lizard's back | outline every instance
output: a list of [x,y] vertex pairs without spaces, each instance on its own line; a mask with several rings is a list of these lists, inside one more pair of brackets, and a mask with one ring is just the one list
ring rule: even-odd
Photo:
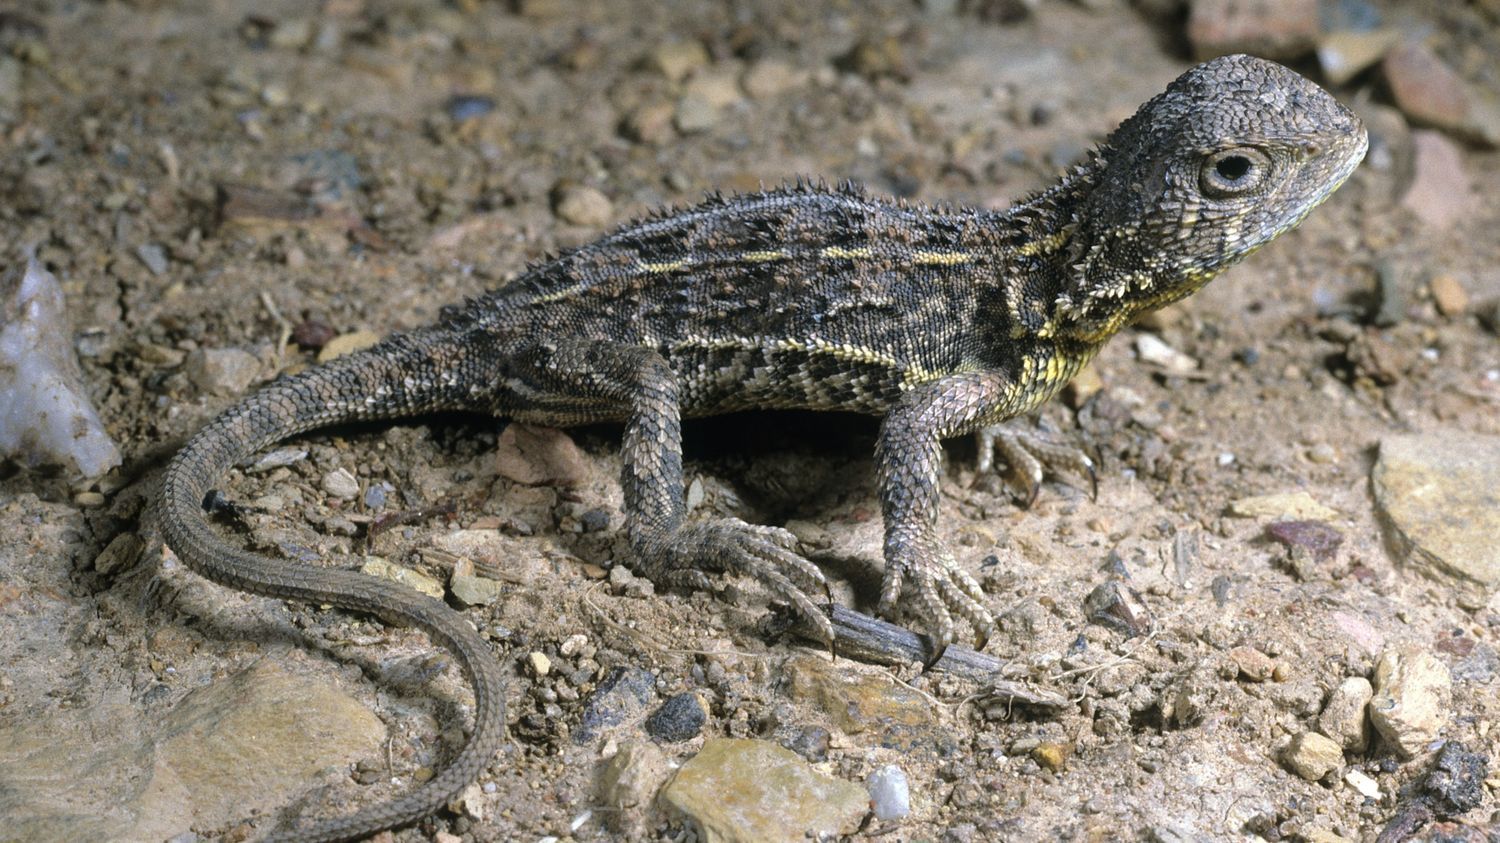
[[701,415],[753,407],[796,407],[881,413],[905,387],[944,374],[996,363],[980,357],[993,344],[977,333],[998,329],[995,317],[979,318],[991,299],[980,290],[995,285],[996,229],[983,212],[911,206],[854,191],[801,185],[762,193],[710,200],[692,209],[631,224],[602,239],[538,265],[501,290],[470,303],[455,319],[473,322],[518,347],[542,337],[570,337],[652,348],[666,357],[678,374],[684,414]]

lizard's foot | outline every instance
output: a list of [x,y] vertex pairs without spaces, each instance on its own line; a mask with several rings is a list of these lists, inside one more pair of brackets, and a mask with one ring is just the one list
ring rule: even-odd
[[828,616],[808,594],[820,593],[831,603],[827,582],[817,567],[794,551],[798,539],[789,531],[775,527],[749,524],[737,519],[728,518],[683,525],[643,556],[646,576],[660,584],[706,590],[710,586],[706,571],[730,571],[752,576],[779,597],[789,602],[795,612],[825,643],[832,644],[834,637],[833,626]]
[[1043,432],[1023,423],[1008,422],[979,429],[975,434],[978,453],[977,474],[981,476],[992,470],[996,453],[1011,470],[1004,479],[1015,495],[1028,507],[1035,501],[1042,481],[1047,474],[1069,473],[1090,478],[1092,496],[1097,497],[1098,480],[1095,462],[1086,451],[1076,444],[1055,435]]
[[937,647],[927,665],[935,663],[947,646],[956,640],[955,615],[967,622],[976,634],[975,650],[983,649],[994,627],[994,617],[983,604],[984,594],[975,579],[958,565],[935,536],[896,536],[887,537],[885,549],[886,570],[880,603],[880,613],[891,619],[905,584],[910,595],[911,614],[928,630]]

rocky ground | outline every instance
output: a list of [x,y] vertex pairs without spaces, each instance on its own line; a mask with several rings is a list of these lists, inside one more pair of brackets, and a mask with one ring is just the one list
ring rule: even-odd
[[[263,381],[435,316],[441,306],[507,282],[528,262],[659,205],[813,174],[911,198],[1000,206],[1043,185],[1198,57],[1245,48],[1288,61],[1358,109],[1373,133],[1367,164],[1313,217],[1190,300],[1125,331],[1043,416],[1102,455],[1099,495],[1050,482],[1030,509],[1018,507],[998,477],[975,476],[973,446],[951,444],[942,513],[944,536],[981,580],[1001,625],[985,651],[1006,663],[998,683],[838,660],[783,633],[754,584],[729,581],[723,594],[659,594],[620,565],[617,429],[550,432],[463,418],[333,431],[287,443],[225,481],[243,516],[224,525],[244,544],[315,564],[359,565],[443,595],[485,633],[507,673],[511,741],[465,797],[395,840],[803,839],[807,829],[894,840],[1497,840],[1500,658],[1500,244],[1499,7],[1491,3],[976,0],[860,3],[456,2],[35,2],[0,10],[0,265],[16,275],[28,245],[61,281],[84,384],[125,461],[97,483],[11,466],[0,492],[0,840],[245,840],[278,823],[344,811],[398,794],[442,766],[463,739],[469,692],[420,634],[329,609],[242,596],[190,575],[160,546],[146,505],[164,460],[202,422]],[[689,424],[690,506],[792,528],[854,607],[871,610],[880,554],[870,420],[766,414]]]

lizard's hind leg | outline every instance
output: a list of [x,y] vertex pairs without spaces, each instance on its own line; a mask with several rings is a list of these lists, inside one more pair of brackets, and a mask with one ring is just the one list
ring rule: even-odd
[[796,537],[777,527],[752,525],[733,518],[687,523],[685,510],[679,398],[676,374],[663,356],[650,348],[606,341],[544,340],[522,349],[507,362],[501,389],[519,405],[500,409],[517,420],[557,425],[624,419],[622,478],[627,532],[638,572],[662,585],[708,588],[707,572],[732,571],[752,576],[793,606],[798,615],[829,643],[834,638],[831,622],[808,594],[828,592],[821,570],[795,552]]

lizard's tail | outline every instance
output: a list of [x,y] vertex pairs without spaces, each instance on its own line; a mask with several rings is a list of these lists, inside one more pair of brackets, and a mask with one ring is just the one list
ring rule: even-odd
[[300,842],[353,840],[417,820],[449,802],[484,770],[504,739],[504,703],[498,662],[468,621],[443,603],[400,584],[348,570],[296,564],[252,553],[227,543],[209,525],[204,514],[204,500],[228,468],[264,447],[301,432],[341,422],[408,416],[435,411],[483,407],[481,372],[475,340],[436,330],[396,336],[366,351],[338,358],[323,366],[274,383],[223,413],[196,434],[169,464],[164,479],[160,511],[165,542],[193,571],[223,585],[263,595],[323,603],[375,614],[390,622],[417,626],[457,656],[475,695],[475,725],[472,737],[451,764],[425,784],[395,799],[287,836]]

